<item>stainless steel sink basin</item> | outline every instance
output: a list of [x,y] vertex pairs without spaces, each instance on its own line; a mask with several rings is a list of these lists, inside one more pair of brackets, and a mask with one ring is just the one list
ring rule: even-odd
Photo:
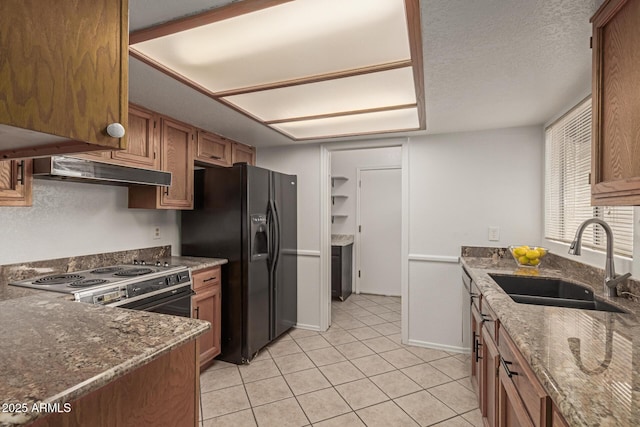
[[517,303],[553,306],[612,312],[626,313],[627,312],[607,302],[595,298],[593,291],[585,287],[559,279],[541,278],[536,277],[490,274],[491,278]]

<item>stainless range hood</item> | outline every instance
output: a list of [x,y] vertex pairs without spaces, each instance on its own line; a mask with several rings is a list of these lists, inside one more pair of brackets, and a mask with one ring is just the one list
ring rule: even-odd
[[54,156],[34,159],[33,168],[33,175],[37,178],[80,181],[78,182],[92,182],[101,184],[122,185],[132,184],[162,186],[167,187],[171,185],[171,173],[162,171],[123,166],[63,156]]

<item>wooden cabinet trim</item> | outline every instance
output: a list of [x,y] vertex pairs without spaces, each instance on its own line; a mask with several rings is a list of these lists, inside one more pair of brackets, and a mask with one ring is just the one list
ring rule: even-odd
[[514,427],[513,424],[507,416],[511,411],[516,418],[518,426],[527,427],[535,427],[522,401],[515,386],[502,367],[499,370],[499,421],[498,423],[499,427]]
[[195,152],[195,161],[202,163],[227,167],[232,165],[232,146],[233,142],[216,134],[201,130],[197,130],[197,140]]
[[33,176],[32,172],[33,160],[6,160],[0,162],[0,206],[23,207],[32,206],[32,196]]

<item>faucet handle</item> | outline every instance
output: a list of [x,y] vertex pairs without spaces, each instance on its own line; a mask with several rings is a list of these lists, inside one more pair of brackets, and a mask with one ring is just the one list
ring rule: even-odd
[[625,274],[617,276],[606,281],[606,286],[610,288],[614,288],[618,285],[617,284],[621,283],[627,279],[631,276],[631,273],[625,273]]

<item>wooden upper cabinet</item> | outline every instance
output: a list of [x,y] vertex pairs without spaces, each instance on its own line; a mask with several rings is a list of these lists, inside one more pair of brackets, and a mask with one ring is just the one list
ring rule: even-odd
[[128,131],[126,136],[127,144],[126,149],[111,152],[112,163],[151,169],[158,169],[159,165],[158,153],[159,149],[159,135],[158,116],[153,112],[137,106],[130,104],[128,118]]
[[159,144],[160,140],[159,117],[157,113],[145,109],[130,103],[128,115],[128,128],[124,138],[126,141],[126,146],[123,150],[100,152],[93,152],[81,154],[73,156],[90,160],[126,166],[149,169],[159,169]]
[[221,166],[232,166],[232,142],[227,139],[215,134],[200,130],[197,133],[197,140],[195,154],[195,161],[199,163],[203,163]]
[[255,165],[255,148],[235,142],[232,145],[232,164],[245,162],[250,165]]
[[5,161],[0,161],[0,206],[32,206],[32,160],[7,160]]
[[592,184],[592,205],[640,205],[640,92],[636,89],[640,78],[640,17],[640,2],[627,0],[609,0],[604,3],[592,18],[593,28],[593,88],[592,92],[593,114]]
[[160,117],[161,128],[160,137],[160,169],[172,173],[172,183],[170,187],[158,187],[135,185],[129,186],[129,208],[162,209],[193,209],[193,180],[194,176],[193,151],[193,145],[194,131],[193,127],[166,117]]
[[125,144],[121,139],[109,136],[106,131],[108,124],[119,123],[127,129],[128,89],[128,0],[63,0],[52,2],[33,0],[2,0],[0,4],[0,95],[0,158],[18,158],[122,148]]

